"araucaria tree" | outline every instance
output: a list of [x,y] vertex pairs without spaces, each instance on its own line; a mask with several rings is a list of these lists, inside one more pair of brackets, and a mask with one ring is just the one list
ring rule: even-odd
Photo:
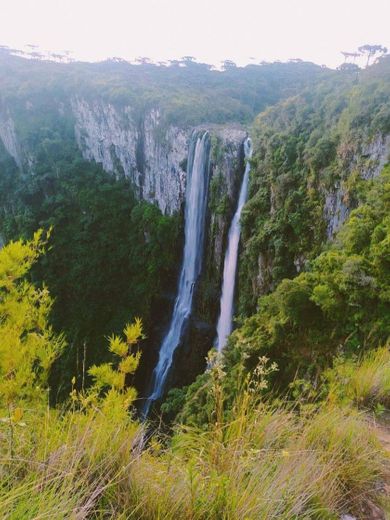
[[364,45],[359,47],[358,50],[361,53],[366,55],[367,57],[366,67],[368,67],[372,58],[377,55],[386,54],[387,52],[387,48],[381,45],[372,45],[366,44]]

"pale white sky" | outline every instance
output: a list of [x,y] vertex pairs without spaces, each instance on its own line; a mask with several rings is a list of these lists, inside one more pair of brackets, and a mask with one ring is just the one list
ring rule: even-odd
[[97,60],[115,56],[131,59],[140,56],[146,56],[156,61],[191,55],[200,60],[216,64],[225,59],[230,59],[242,64],[254,61],[299,58],[334,67],[343,61],[340,51],[354,51],[361,44],[382,44],[390,48],[390,0],[26,0],[0,0],[0,44],[21,48],[27,44],[34,44],[43,49],[57,52],[65,50],[73,51],[76,59]]

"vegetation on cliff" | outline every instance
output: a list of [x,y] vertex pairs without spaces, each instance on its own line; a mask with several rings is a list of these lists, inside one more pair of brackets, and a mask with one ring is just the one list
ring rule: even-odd
[[[145,63],[140,68],[126,63],[80,64],[26,63],[6,52],[0,60],[2,94],[23,140],[35,154],[33,174],[22,171],[0,145],[0,233],[6,243],[0,250],[0,517],[11,520],[70,519],[299,520],[336,520],[347,513],[363,520],[390,510],[386,489],[390,486],[389,455],[379,437],[389,431],[390,375],[390,167],[383,152],[390,129],[390,63],[388,57],[359,74],[354,68],[331,72],[308,64],[278,64],[240,69],[228,64],[222,73],[188,60],[164,68]],[[254,113],[291,94],[290,98],[258,115],[253,128],[254,152],[249,200],[243,212],[243,242],[239,278],[239,321],[221,358],[210,353],[206,370],[191,386],[172,390],[161,409],[164,425],[139,423],[136,412],[137,396],[134,377],[150,337],[169,298],[162,294],[174,286],[180,251],[180,217],[164,217],[156,206],[136,200],[128,180],[107,175],[100,166],[82,159],[75,143],[71,118],[53,116],[73,89],[86,96],[100,95],[120,106],[133,100],[138,107],[161,103],[170,122],[196,123],[210,113],[212,121],[250,120]],[[198,296],[203,319],[217,308],[215,272],[209,268]],[[229,214],[224,178],[216,175],[211,186],[210,210],[215,220]],[[342,218],[332,212],[332,204],[343,210]],[[212,153],[223,153],[217,145]]]
[[366,201],[354,210],[332,244],[309,264],[306,270],[292,279],[284,279],[273,292],[260,298],[257,312],[245,321],[233,335],[231,342],[232,348],[226,354],[233,364],[236,356],[245,357],[246,366],[254,365],[259,355],[264,354],[271,357],[280,365],[283,375],[278,375],[279,385],[285,377],[290,382],[297,373],[320,373],[322,367],[327,366],[338,352],[357,353],[384,342],[390,337],[390,302],[389,298],[390,270],[389,257],[390,215],[390,168],[386,167],[381,176],[372,181],[364,181],[361,195]]
[[[137,393],[125,384],[126,376],[138,368],[139,354],[135,349],[143,334],[141,320],[136,320],[120,334],[109,337],[109,348],[117,361],[92,367],[89,371],[93,381],[88,389],[77,390],[74,376],[68,403],[61,408],[48,408],[48,372],[56,356],[64,346],[63,338],[53,335],[47,321],[47,313],[50,306],[47,291],[37,290],[23,278],[42,250],[42,235],[38,234],[33,241],[11,243],[0,251],[1,352],[0,367],[3,383],[0,387],[0,444],[1,460],[0,512],[4,519],[75,518],[202,519],[281,518],[332,519],[344,512],[360,514],[381,501],[381,488],[387,480],[386,456],[376,438],[374,426],[350,405],[361,395],[383,402],[380,393],[388,388],[388,374],[379,371],[379,361],[389,367],[390,357],[387,348],[377,356],[364,359],[349,372],[352,381],[355,370],[366,384],[360,393],[352,392],[349,403],[337,390],[341,376],[349,371],[339,363],[333,374],[328,374],[330,390],[320,406],[301,405],[298,413],[294,406],[273,404],[262,397],[269,375],[277,369],[264,358],[260,360],[252,376],[239,379],[240,387],[233,401],[224,384],[226,375],[217,361],[210,371],[210,415],[204,429],[178,426],[172,440],[150,434],[128,414]],[[19,360],[14,356],[15,342],[19,345],[18,354],[26,353]]]
[[46,255],[41,258],[32,271],[32,279],[37,283],[45,282],[55,300],[50,319],[56,330],[66,333],[69,347],[57,362],[52,378],[54,399],[61,398],[68,392],[72,374],[79,375],[93,363],[105,360],[107,356],[104,347],[106,334],[120,331],[128,319],[141,315],[146,326],[150,327],[153,310],[175,274],[178,254],[179,218],[162,215],[158,207],[135,200],[130,183],[123,179],[116,179],[101,170],[100,166],[82,160],[75,146],[68,142],[54,138],[37,147],[39,166],[34,175],[22,176],[4,153],[0,178],[0,228],[5,239],[30,238],[38,227],[52,229]]
[[[341,211],[340,205],[350,210],[361,202],[359,189],[363,183],[359,182],[361,177],[368,178],[374,173],[376,166],[367,150],[374,141],[381,143],[390,131],[390,60],[386,57],[376,65],[361,73],[338,72],[297,96],[270,108],[256,119],[253,129],[253,136],[255,149],[251,176],[250,197],[242,215],[243,238],[243,253],[240,264],[240,312],[249,316],[256,308],[257,298],[275,288],[283,278],[292,278],[305,267],[305,261],[312,259],[320,252],[328,234],[332,233],[334,226],[329,226],[329,221],[338,218],[337,212]],[[331,205],[338,193],[340,200],[339,206],[333,214]]]

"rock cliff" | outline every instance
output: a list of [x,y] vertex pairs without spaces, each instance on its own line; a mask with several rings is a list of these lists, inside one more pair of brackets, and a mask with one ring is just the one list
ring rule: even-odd
[[[98,101],[91,102],[75,97],[71,102],[75,123],[75,133],[77,142],[84,158],[101,163],[105,171],[118,175],[123,174],[131,179],[138,195],[141,199],[157,204],[163,213],[172,214],[179,211],[184,200],[186,167],[189,139],[194,128],[167,125],[158,108],[146,110],[140,115],[128,105],[121,110],[111,104]],[[234,164],[237,160],[240,146],[246,134],[240,127],[234,125],[230,126],[206,125],[194,129],[208,129],[212,136],[214,145],[213,170],[212,176],[223,176],[227,197],[233,200],[236,188],[236,180],[234,176]]]
[[3,143],[5,148],[14,160],[20,170],[24,169],[23,168],[23,161],[21,148],[18,139],[16,135],[15,126],[14,122],[8,110],[4,105],[0,103],[0,138]]
[[353,207],[348,190],[347,183],[348,179],[351,174],[355,174],[359,177],[366,180],[372,179],[378,176],[386,162],[389,160],[390,152],[390,135],[384,135],[380,133],[372,138],[365,137],[360,141],[352,143],[344,143],[340,145],[338,151],[339,159],[343,167],[344,172],[344,178],[335,184],[333,188],[325,193],[324,213],[324,217],[327,227],[327,236],[330,240],[345,221]]
[[96,100],[91,102],[75,97],[71,103],[75,124],[76,140],[84,158],[102,164],[105,171],[118,175],[123,174],[131,180],[139,198],[157,204],[163,213],[172,214],[179,211],[184,196],[185,182],[185,164],[188,147],[188,139],[192,129],[183,129],[173,126],[166,126],[162,121],[160,111],[156,109],[147,110],[139,117],[131,107],[127,106],[121,110],[111,104]]
[[[74,138],[83,157],[101,164],[104,170],[118,177],[124,175],[131,180],[136,194],[140,199],[157,204],[162,212],[170,215],[180,211],[184,198],[187,154],[190,136],[194,128],[186,126],[181,127],[167,124],[159,108],[144,109],[141,111],[130,106],[121,107],[100,99],[87,99],[80,97],[72,97],[68,102],[62,103],[54,108],[53,119],[60,121],[67,119],[74,129]],[[232,174],[233,163],[237,159],[235,155],[245,135],[244,131],[236,126],[203,125],[212,134],[214,142],[220,142],[226,152],[214,157],[215,175],[226,176],[225,183],[228,198],[232,199],[236,188]],[[0,138],[9,154],[13,157],[20,170],[31,173],[34,169],[34,149],[28,141],[22,138],[10,109],[3,104],[0,107]],[[26,107],[26,119],[30,115]],[[40,129],[36,128],[37,136]]]

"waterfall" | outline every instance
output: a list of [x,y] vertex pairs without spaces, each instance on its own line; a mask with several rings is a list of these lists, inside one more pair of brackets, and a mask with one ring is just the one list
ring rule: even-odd
[[250,164],[249,160],[252,155],[252,144],[250,138],[247,138],[244,143],[244,150],[246,162],[245,170],[240,191],[237,208],[230,226],[228,237],[228,244],[225,256],[224,265],[222,291],[220,303],[220,314],[217,327],[217,337],[216,346],[219,353],[223,349],[232,330],[232,325],[235,283],[237,266],[239,242],[241,229],[240,224],[240,219],[242,210],[247,198]]
[[169,329],[159,349],[159,358],[152,377],[152,391],[145,403],[143,410],[143,417],[147,417],[152,403],[162,397],[167,377],[172,364],[174,352],[179,345],[192,308],[194,288],[200,274],[202,265],[205,219],[207,206],[210,163],[210,140],[208,132],[199,132],[195,131],[192,135],[189,149],[187,169],[185,206],[185,240],[183,258],[176,299]]

